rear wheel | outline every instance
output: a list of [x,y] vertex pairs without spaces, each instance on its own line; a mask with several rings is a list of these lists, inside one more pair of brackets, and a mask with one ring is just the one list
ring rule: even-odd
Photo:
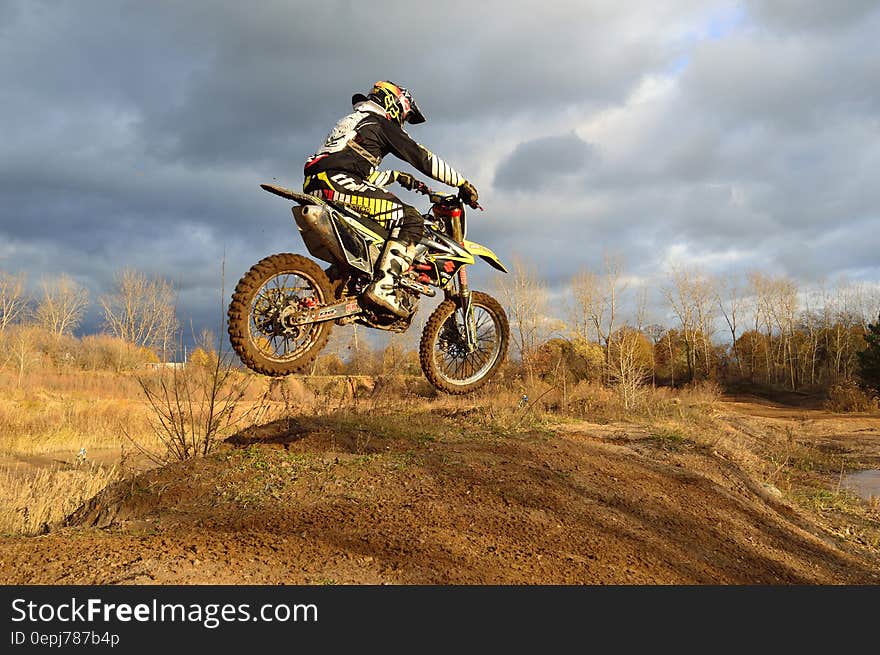
[[477,347],[472,351],[468,351],[461,312],[453,299],[444,300],[431,315],[422,333],[420,344],[420,364],[427,378],[438,390],[451,394],[463,394],[472,392],[483,386],[498,372],[506,357],[509,340],[509,327],[506,315],[500,304],[492,296],[476,291],[471,293]]
[[300,255],[284,253],[267,257],[256,264],[242,277],[235,289],[228,311],[228,331],[232,347],[247,367],[261,374],[272,376],[282,376],[306,370],[327,343],[332,327],[331,321],[301,325],[295,325],[296,318],[304,312],[333,301],[336,294],[324,271],[313,261]]

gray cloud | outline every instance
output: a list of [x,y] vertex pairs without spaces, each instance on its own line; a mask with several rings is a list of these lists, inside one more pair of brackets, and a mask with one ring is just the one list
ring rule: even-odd
[[528,192],[542,189],[551,183],[564,184],[563,178],[581,173],[595,153],[591,147],[572,132],[566,135],[545,137],[520,143],[508,157],[499,164],[495,172],[494,185],[500,189]]
[[747,0],[747,5],[757,23],[782,32],[809,30],[838,30],[856,23],[877,10],[877,3],[872,0],[847,0],[836,2],[829,2],[822,0]]
[[740,124],[751,121],[790,131],[814,130],[844,116],[880,109],[877,84],[880,74],[875,57],[865,56],[870,52],[878,52],[873,34],[880,23],[876,17],[865,29],[844,39],[779,39],[758,35],[733,36],[721,42],[706,43],[699,48],[693,62],[684,75],[682,82],[692,109],[698,108],[729,124]]

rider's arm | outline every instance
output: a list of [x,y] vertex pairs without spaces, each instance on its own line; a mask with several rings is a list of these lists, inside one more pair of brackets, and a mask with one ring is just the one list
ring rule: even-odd
[[400,184],[404,189],[416,191],[420,193],[430,193],[429,188],[422,182],[409,173],[393,170],[375,171],[368,176],[367,181],[379,187],[384,187],[395,181]]
[[366,180],[370,183],[380,187],[384,187],[397,180],[399,172],[394,170],[379,171],[377,170],[372,172]]
[[421,145],[415,142],[402,128],[392,121],[382,121],[385,125],[384,134],[394,155],[410,164],[420,171],[436,180],[454,187],[459,187],[466,179],[448,164]]

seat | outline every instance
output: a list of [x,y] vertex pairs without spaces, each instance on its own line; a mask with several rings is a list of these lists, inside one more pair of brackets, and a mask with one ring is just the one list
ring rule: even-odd
[[347,205],[327,200],[319,196],[294,191],[275,185],[261,184],[260,187],[273,194],[295,201],[301,205],[316,205],[331,208],[359,222],[383,239],[387,239],[389,235],[389,230],[376,221],[359,213]]

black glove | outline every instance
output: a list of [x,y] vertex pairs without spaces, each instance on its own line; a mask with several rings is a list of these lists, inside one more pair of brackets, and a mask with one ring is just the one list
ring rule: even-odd
[[477,208],[478,206],[477,199],[478,201],[478,194],[476,188],[469,182],[465,180],[459,187],[459,196],[466,204],[473,208]]
[[426,184],[409,174],[402,172],[398,172],[397,175],[396,180],[403,188],[425,194],[427,194],[429,190]]

